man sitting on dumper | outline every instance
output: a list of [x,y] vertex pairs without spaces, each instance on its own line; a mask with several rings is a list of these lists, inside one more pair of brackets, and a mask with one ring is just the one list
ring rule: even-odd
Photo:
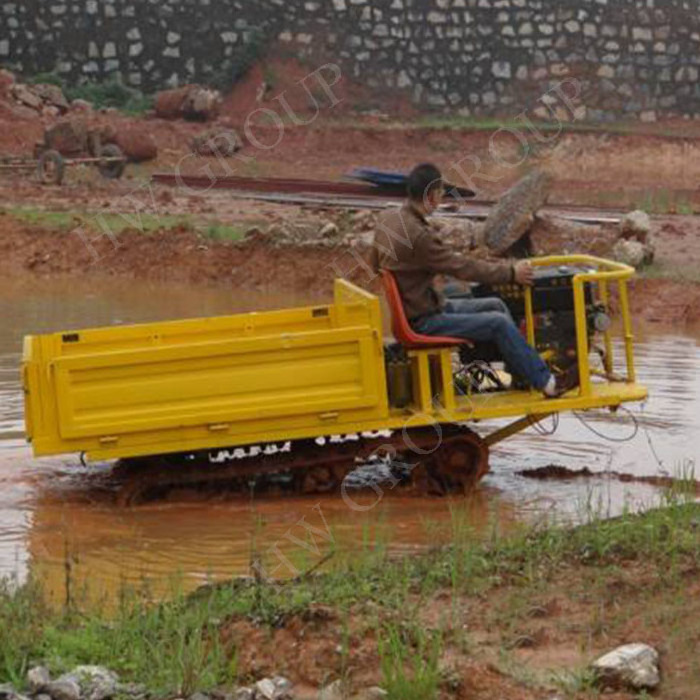
[[376,271],[383,269],[391,271],[396,279],[407,319],[414,330],[421,334],[462,338],[473,341],[495,343],[507,367],[518,377],[549,397],[559,396],[572,386],[572,377],[565,375],[553,375],[535,349],[529,345],[514,323],[506,305],[498,298],[470,299],[447,299],[434,287],[434,277],[442,273],[464,281],[492,284],[515,283],[529,286],[533,281],[533,268],[529,262],[488,261],[471,258],[449,248],[442,239],[439,231],[427,217],[441,205],[444,193],[443,178],[438,168],[431,164],[420,164],[408,176],[406,201],[400,208],[386,211],[379,217],[375,231],[371,257],[372,265]]

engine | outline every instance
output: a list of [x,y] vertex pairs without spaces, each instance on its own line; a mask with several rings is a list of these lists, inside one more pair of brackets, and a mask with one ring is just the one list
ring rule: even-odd
[[[573,287],[573,279],[576,274],[589,271],[584,267],[562,266],[560,267],[535,267],[535,277],[532,289],[532,295],[536,345],[537,349],[554,369],[565,369],[577,361],[577,350]],[[525,298],[523,287],[517,284],[483,285],[472,287],[471,294],[474,298],[497,297],[503,300],[524,336],[526,335]],[[589,345],[596,332],[603,332],[610,327],[610,318],[604,305],[596,299],[595,284],[585,283],[584,288]],[[462,362],[472,359],[498,360],[497,348],[477,345],[473,350],[464,349]],[[461,298],[463,294],[451,294],[450,298]]]

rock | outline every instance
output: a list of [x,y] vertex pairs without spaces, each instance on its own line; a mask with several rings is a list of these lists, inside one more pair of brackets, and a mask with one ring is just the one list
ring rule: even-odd
[[351,215],[351,226],[362,231],[366,231],[373,228],[375,221],[375,214],[371,211],[361,211]]
[[256,700],[258,697],[267,700],[275,700],[276,688],[274,683],[271,679],[267,678],[259,681],[255,684],[255,688]]
[[625,239],[638,241],[644,244],[648,242],[651,232],[651,220],[649,216],[646,212],[640,210],[636,210],[627,214],[620,223],[620,236]]
[[69,109],[69,104],[59,86],[48,84],[38,84],[33,86],[32,87],[32,91],[42,99],[44,103],[57,109],[61,113],[66,113]]
[[578,223],[564,218],[548,214],[536,214],[529,233],[535,255],[545,255],[569,253],[579,253],[595,255],[602,257],[610,257],[613,247],[619,238],[616,226]]
[[275,696],[276,700],[287,700],[292,698],[293,683],[285,677],[280,676],[276,676],[272,679],[275,686]]
[[105,143],[109,142],[114,143],[119,147],[130,161],[135,162],[143,162],[157,158],[158,150],[154,137],[138,126],[120,126],[116,131],[113,137],[104,140]]
[[254,689],[247,687],[243,687],[236,690],[233,695],[233,700],[255,700],[255,693]]
[[602,684],[617,688],[631,688],[635,690],[650,689],[656,688],[660,684],[659,667],[659,653],[652,647],[642,643],[634,643],[621,646],[599,658],[591,665]]
[[166,119],[173,119],[182,118],[199,121],[206,121],[215,117],[221,102],[221,96],[218,91],[196,85],[188,85],[178,88],[160,92],[156,95],[155,106],[155,112],[158,117]]
[[4,96],[10,94],[12,87],[16,81],[14,74],[9,71],[4,69],[0,69],[0,95]]
[[353,700],[382,700],[389,696],[388,692],[382,688],[377,686],[373,686],[365,689],[361,691],[356,695],[354,696]]
[[531,227],[535,213],[545,204],[551,187],[552,177],[542,170],[534,170],[522,179],[502,196],[492,209],[484,224],[483,232],[484,242],[493,254],[500,255],[504,253],[520,239]]
[[30,669],[27,673],[26,679],[29,690],[32,694],[41,693],[51,680],[49,670],[42,666],[37,666]]
[[52,700],[50,695],[42,693],[40,693],[34,696],[34,700]]
[[191,145],[191,150],[198,155],[206,156],[230,157],[242,148],[242,144],[236,132],[228,129],[211,129],[195,136],[192,140]]
[[53,700],[80,700],[81,689],[77,681],[72,679],[57,679],[46,685],[45,689],[46,693],[50,695]]
[[640,267],[653,261],[654,252],[651,248],[635,240],[630,240],[620,239],[613,248],[612,255],[615,260],[636,268]]
[[43,101],[41,97],[32,90],[29,86],[19,83],[13,85],[11,91],[13,97],[17,101],[35,110],[40,111],[43,106]]
[[2,683],[0,686],[0,700],[7,700],[14,697],[18,693],[14,687],[11,683]]
[[189,696],[189,700],[210,700],[210,698],[207,694],[200,692],[196,692]]
[[128,696],[141,699],[148,697],[148,692],[145,685],[137,683],[116,683],[115,695],[124,696]]
[[74,99],[70,104],[70,110],[80,114],[91,114],[93,110],[93,106],[87,101],[82,99]]
[[319,231],[319,236],[326,239],[333,238],[338,235],[339,231],[338,226],[332,222],[328,222],[323,225]]
[[60,677],[59,680],[72,680],[78,683],[83,698],[90,700],[106,700],[114,696],[118,690],[118,676],[113,672],[101,666],[89,665],[77,666],[71,673]]
[[337,680],[320,690],[318,696],[318,700],[345,700],[347,697],[344,686],[341,680]]

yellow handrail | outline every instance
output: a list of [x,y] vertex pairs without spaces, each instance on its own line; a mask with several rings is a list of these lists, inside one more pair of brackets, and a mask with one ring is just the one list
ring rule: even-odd
[[[632,326],[627,289],[627,282],[635,273],[634,268],[625,264],[589,255],[575,254],[540,257],[529,260],[533,266],[539,267],[550,266],[590,266],[597,269],[587,272],[580,272],[575,274],[572,280],[578,363],[581,395],[588,396],[592,393],[590,380],[591,372],[588,360],[589,351],[587,322],[585,303],[585,283],[590,282],[598,283],[601,302],[607,307],[609,300],[608,282],[618,282],[620,307],[623,326],[628,382],[634,382],[636,377],[635,373]],[[535,344],[535,333],[531,289],[525,289],[525,305],[528,342]],[[606,372],[610,375],[613,371],[613,357],[612,342],[610,330],[605,330],[604,337],[606,354],[605,363]]]

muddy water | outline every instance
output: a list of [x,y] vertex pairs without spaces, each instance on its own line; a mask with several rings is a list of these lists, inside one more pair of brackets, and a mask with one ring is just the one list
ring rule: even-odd
[[[246,296],[227,290],[185,289],[174,286],[108,279],[93,285],[74,280],[31,281],[24,284],[0,282],[0,446],[0,575],[25,579],[29,572],[42,580],[57,603],[70,597],[112,600],[123,584],[157,597],[180,585],[190,588],[204,582],[249,573],[251,561],[259,557],[270,575],[287,576],[315,565],[323,552],[334,550],[338,559],[363,549],[384,547],[401,554],[449,540],[456,528],[506,526],[521,517],[557,513],[580,515],[589,507],[615,514],[627,503],[635,506],[659,496],[652,487],[602,479],[544,482],[525,479],[517,472],[554,463],[603,472],[608,469],[649,476],[665,469],[672,473],[686,461],[696,457],[700,443],[700,351],[694,335],[641,335],[638,352],[639,374],[650,387],[653,397],[644,408],[634,407],[640,426],[637,436],[626,442],[606,442],[592,433],[575,417],[562,417],[555,435],[545,438],[530,430],[493,451],[492,473],[471,499],[376,498],[374,494],[357,498],[355,509],[336,497],[164,503],[126,510],[113,506],[102,490],[110,464],[80,465],[75,457],[34,460],[24,444],[18,372],[23,335],[91,326],[219,314],[305,303],[303,299]],[[620,441],[631,435],[630,419],[603,414],[587,419],[594,429]],[[318,549],[307,536],[313,528]]]

